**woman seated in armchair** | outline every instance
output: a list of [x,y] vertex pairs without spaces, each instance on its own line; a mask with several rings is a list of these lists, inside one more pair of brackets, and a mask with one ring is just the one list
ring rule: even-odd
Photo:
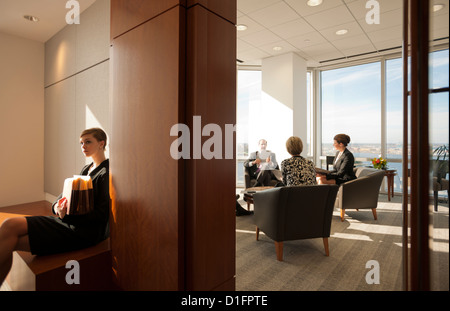
[[[286,159],[281,162],[281,170],[284,186],[314,185],[316,184],[316,175],[315,168],[313,162],[309,160],[304,158],[300,155],[303,149],[303,145],[302,141],[299,137],[293,136],[286,141],[286,147],[288,152],[291,156],[291,158]],[[276,186],[283,186],[283,185],[279,184]]]
[[333,146],[337,151],[334,162],[332,171],[326,174],[317,173],[316,175],[317,183],[320,184],[339,184],[338,185],[351,180],[356,179],[356,176],[353,169],[355,160],[353,155],[347,148],[347,146],[350,142],[350,137],[345,134],[339,134],[334,137],[334,141]]

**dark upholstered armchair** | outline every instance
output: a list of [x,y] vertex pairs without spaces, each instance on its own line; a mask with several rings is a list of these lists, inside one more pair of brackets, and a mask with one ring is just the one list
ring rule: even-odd
[[378,204],[378,200],[379,192],[385,173],[384,171],[371,168],[361,167],[355,168],[355,174],[357,179],[349,181],[340,185],[340,187],[336,202],[337,207],[341,210],[341,221],[344,221],[345,210],[350,209],[371,209],[375,220],[377,219],[376,209]]
[[283,261],[283,241],[316,238],[323,238],[325,254],[329,256],[328,239],[330,235],[331,223],[334,204],[339,187],[336,185],[315,185],[313,186],[279,187],[255,193],[253,196],[254,202],[254,216],[256,227],[256,239],[258,240],[260,230],[262,230],[267,236],[275,241],[276,252],[278,261]]
[[445,178],[449,172],[449,160],[434,160],[430,162],[433,170],[433,177],[432,184],[434,196],[434,211],[438,211],[438,192],[441,191],[447,190],[447,196],[449,191],[449,180]]
[[[244,172],[245,188],[251,188],[256,183],[256,179],[250,177],[249,168],[244,166]],[[269,185],[266,186],[274,186],[280,181],[275,178],[272,178]],[[276,169],[277,170],[279,170],[278,165]]]

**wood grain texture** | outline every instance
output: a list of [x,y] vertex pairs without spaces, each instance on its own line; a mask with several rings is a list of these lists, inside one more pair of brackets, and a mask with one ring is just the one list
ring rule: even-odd
[[212,12],[231,22],[231,23],[236,24],[237,18],[236,14],[237,10],[237,2],[234,0],[224,0],[220,1],[214,0],[187,0],[187,7],[190,8],[195,5],[200,5]]
[[110,31],[111,41],[118,36],[164,12],[167,10],[176,6],[185,4],[185,0],[154,0],[150,1],[146,0],[111,0],[111,29]]
[[[203,158],[186,162],[186,218],[187,224],[186,233],[187,237],[186,264],[186,289],[191,290],[212,290],[216,288],[223,289],[222,284],[228,284],[228,290],[234,290],[235,257],[235,159],[213,159],[209,160]],[[222,131],[222,152],[225,153],[225,124],[236,125],[236,74],[235,55],[236,45],[235,28],[233,24],[201,6],[194,6],[188,9],[187,26],[187,59],[186,114],[189,127],[193,127],[191,116],[201,116],[202,126],[211,123],[219,125]],[[211,137],[205,135],[202,139],[202,145]]]
[[[227,125],[236,125],[236,36],[234,23],[215,12],[205,6],[210,4],[194,5],[188,9],[183,5],[172,7],[177,1],[160,1],[157,5],[167,4],[168,9],[161,6],[157,14],[153,6],[137,0],[131,4],[113,0],[111,4],[113,31],[111,62],[112,74],[111,189],[112,202],[111,229],[111,245],[116,284],[124,290],[233,290],[235,286],[235,166],[235,132],[231,133],[232,159],[196,159],[174,160],[170,154],[170,145],[177,138],[170,136],[170,129],[174,124],[185,123],[193,132],[193,116],[201,116],[203,125],[210,123],[220,125],[223,136]],[[221,147],[225,156],[225,137],[221,136]],[[203,143],[211,137],[202,137]],[[233,1],[226,1],[231,6]]]
[[[16,291],[68,291],[91,290],[115,290],[111,280],[112,273],[111,265],[110,238],[94,246],[79,250],[63,253],[41,256],[32,255],[30,252],[18,251],[13,253],[14,258],[11,270],[8,276],[7,281],[12,289]],[[0,224],[6,219],[14,217],[37,216],[49,216],[53,215],[51,211],[51,203],[46,201],[39,201],[0,208]],[[80,284],[74,284],[70,285],[66,283],[65,278],[68,270],[64,265],[70,260],[78,260],[80,267]]]
[[182,56],[184,44],[180,29],[185,14],[183,7],[175,7],[114,40],[112,51],[113,74],[112,81],[113,86],[111,152],[111,185],[113,200],[111,223],[111,244],[113,256],[113,267],[118,285],[125,290],[177,290],[181,287],[182,264],[180,263],[182,246],[180,233],[184,226],[180,222],[183,192],[179,190],[182,173],[182,161],[175,161],[170,155],[170,146],[174,138],[169,135],[172,125],[177,124],[181,115],[180,104],[183,100],[183,93],[180,88],[184,83]]

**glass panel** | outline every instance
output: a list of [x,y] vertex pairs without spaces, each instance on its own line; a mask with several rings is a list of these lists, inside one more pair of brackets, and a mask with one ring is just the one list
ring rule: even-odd
[[430,76],[430,88],[435,89],[446,87],[449,88],[449,50],[436,51],[430,54],[430,71],[431,69]]
[[388,160],[388,168],[397,170],[397,176],[394,177],[394,192],[402,192],[402,186],[401,182],[403,174],[402,164],[403,152],[403,61],[401,58],[386,60],[386,143],[386,157]]
[[237,185],[242,186],[244,185],[244,175],[243,164],[244,160],[248,158],[249,150],[248,151],[249,139],[249,126],[250,108],[252,104],[261,102],[262,80],[262,76],[261,71],[243,70],[238,70],[237,107],[236,141],[237,159],[236,163],[237,167]]
[[[449,91],[444,92],[434,93],[430,94],[429,101],[429,141],[433,152],[432,156],[432,160],[446,160],[448,164],[440,162],[437,167],[433,167],[433,161],[429,167],[434,170],[432,183],[439,172],[440,177],[448,180],[449,140]],[[433,90],[449,87],[449,50],[444,50],[430,53],[430,83]],[[444,202],[448,202],[448,191],[438,191],[438,199],[439,203]]]
[[[449,278],[448,273],[442,273],[442,271],[448,271],[449,266],[448,255],[449,237],[448,224],[448,184],[449,176],[448,172],[449,158],[449,94],[448,90],[449,84],[449,49],[430,53],[429,63],[430,77],[429,75],[430,88],[435,91],[440,88],[440,92],[436,93],[432,92],[429,96],[429,142],[431,151],[430,168],[430,194],[433,198],[430,202],[430,220],[431,226],[430,234],[431,238],[430,243],[430,258],[431,290],[449,290]],[[432,21],[439,18],[438,16],[433,16]],[[448,9],[446,19],[448,24]],[[447,27],[447,37],[448,35],[448,25]],[[447,87],[447,91],[442,89]]]
[[334,135],[341,133],[345,133],[351,137],[351,144],[348,149],[353,152],[355,157],[366,157],[370,158],[377,157],[381,154],[381,67],[379,62],[326,71],[322,71],[321,75],[322,85],[321,93],[322,103],[322,155],[334,155],[335,151],[332,145]]
[[[430,164],[433,179],[430,183],[432,187],[438,173],[440,178],[448,179],[449,141],[449,90],[443,92],[431,93],[429,97],[429,141],[432,151],[432,160],[446,160],[448,163],[437,163],[432,161]],[[430,53],[430,83],[433,90],[445,88],[449,88],[449,50],[444,50]],[[439,203],[443,199],[443,201],[448,203],[448,191],[437,191]],[[439,165],[436,167],[432,165],[437,164]]]
[[311,72],[307,72],[307,80],[306,78],[307,84],[307,132],[306,147],[303,153],[308,157],[312,155],[311,152],[311,120],[312,116],[311,114],[312,100],[311,93],[312,89],[311,88],[312,84],[311,79]]

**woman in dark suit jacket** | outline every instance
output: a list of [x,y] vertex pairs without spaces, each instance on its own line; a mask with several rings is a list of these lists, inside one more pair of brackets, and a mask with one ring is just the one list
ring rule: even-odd
[[330,173],[325,174],[317,174],[316,178],[318,184],[338,184],[338,185],[356,178],[353,168],[354,168],[354,157],[352,153],[346,148],[350,141],[350,137],[345,134],[339,134],[334,137],[334,141],[333,145],[338,152],[336,154],[333,169]]
[[57,216],[37,216],[15,217],[5,220],[0,227],[0,286],[8,274],[12,264],[12,255],[15,250],[27,251],[39,255],[45,255],[70,251],[88,247],[96,244],[109,237],[109,208],[110,204],[109,185],[109,161],[105,156],[105,150],[107,139],[106,133],[102,129],[92,128],[83,131],[80,136],[81,150],[86,157],[92,158],[93,162],[83,168],[81,175],[91,175],[93,186],[93,210],[87,214],[79,215],[67,214],[67,200],[57,200],[52,207],[53,212]]

